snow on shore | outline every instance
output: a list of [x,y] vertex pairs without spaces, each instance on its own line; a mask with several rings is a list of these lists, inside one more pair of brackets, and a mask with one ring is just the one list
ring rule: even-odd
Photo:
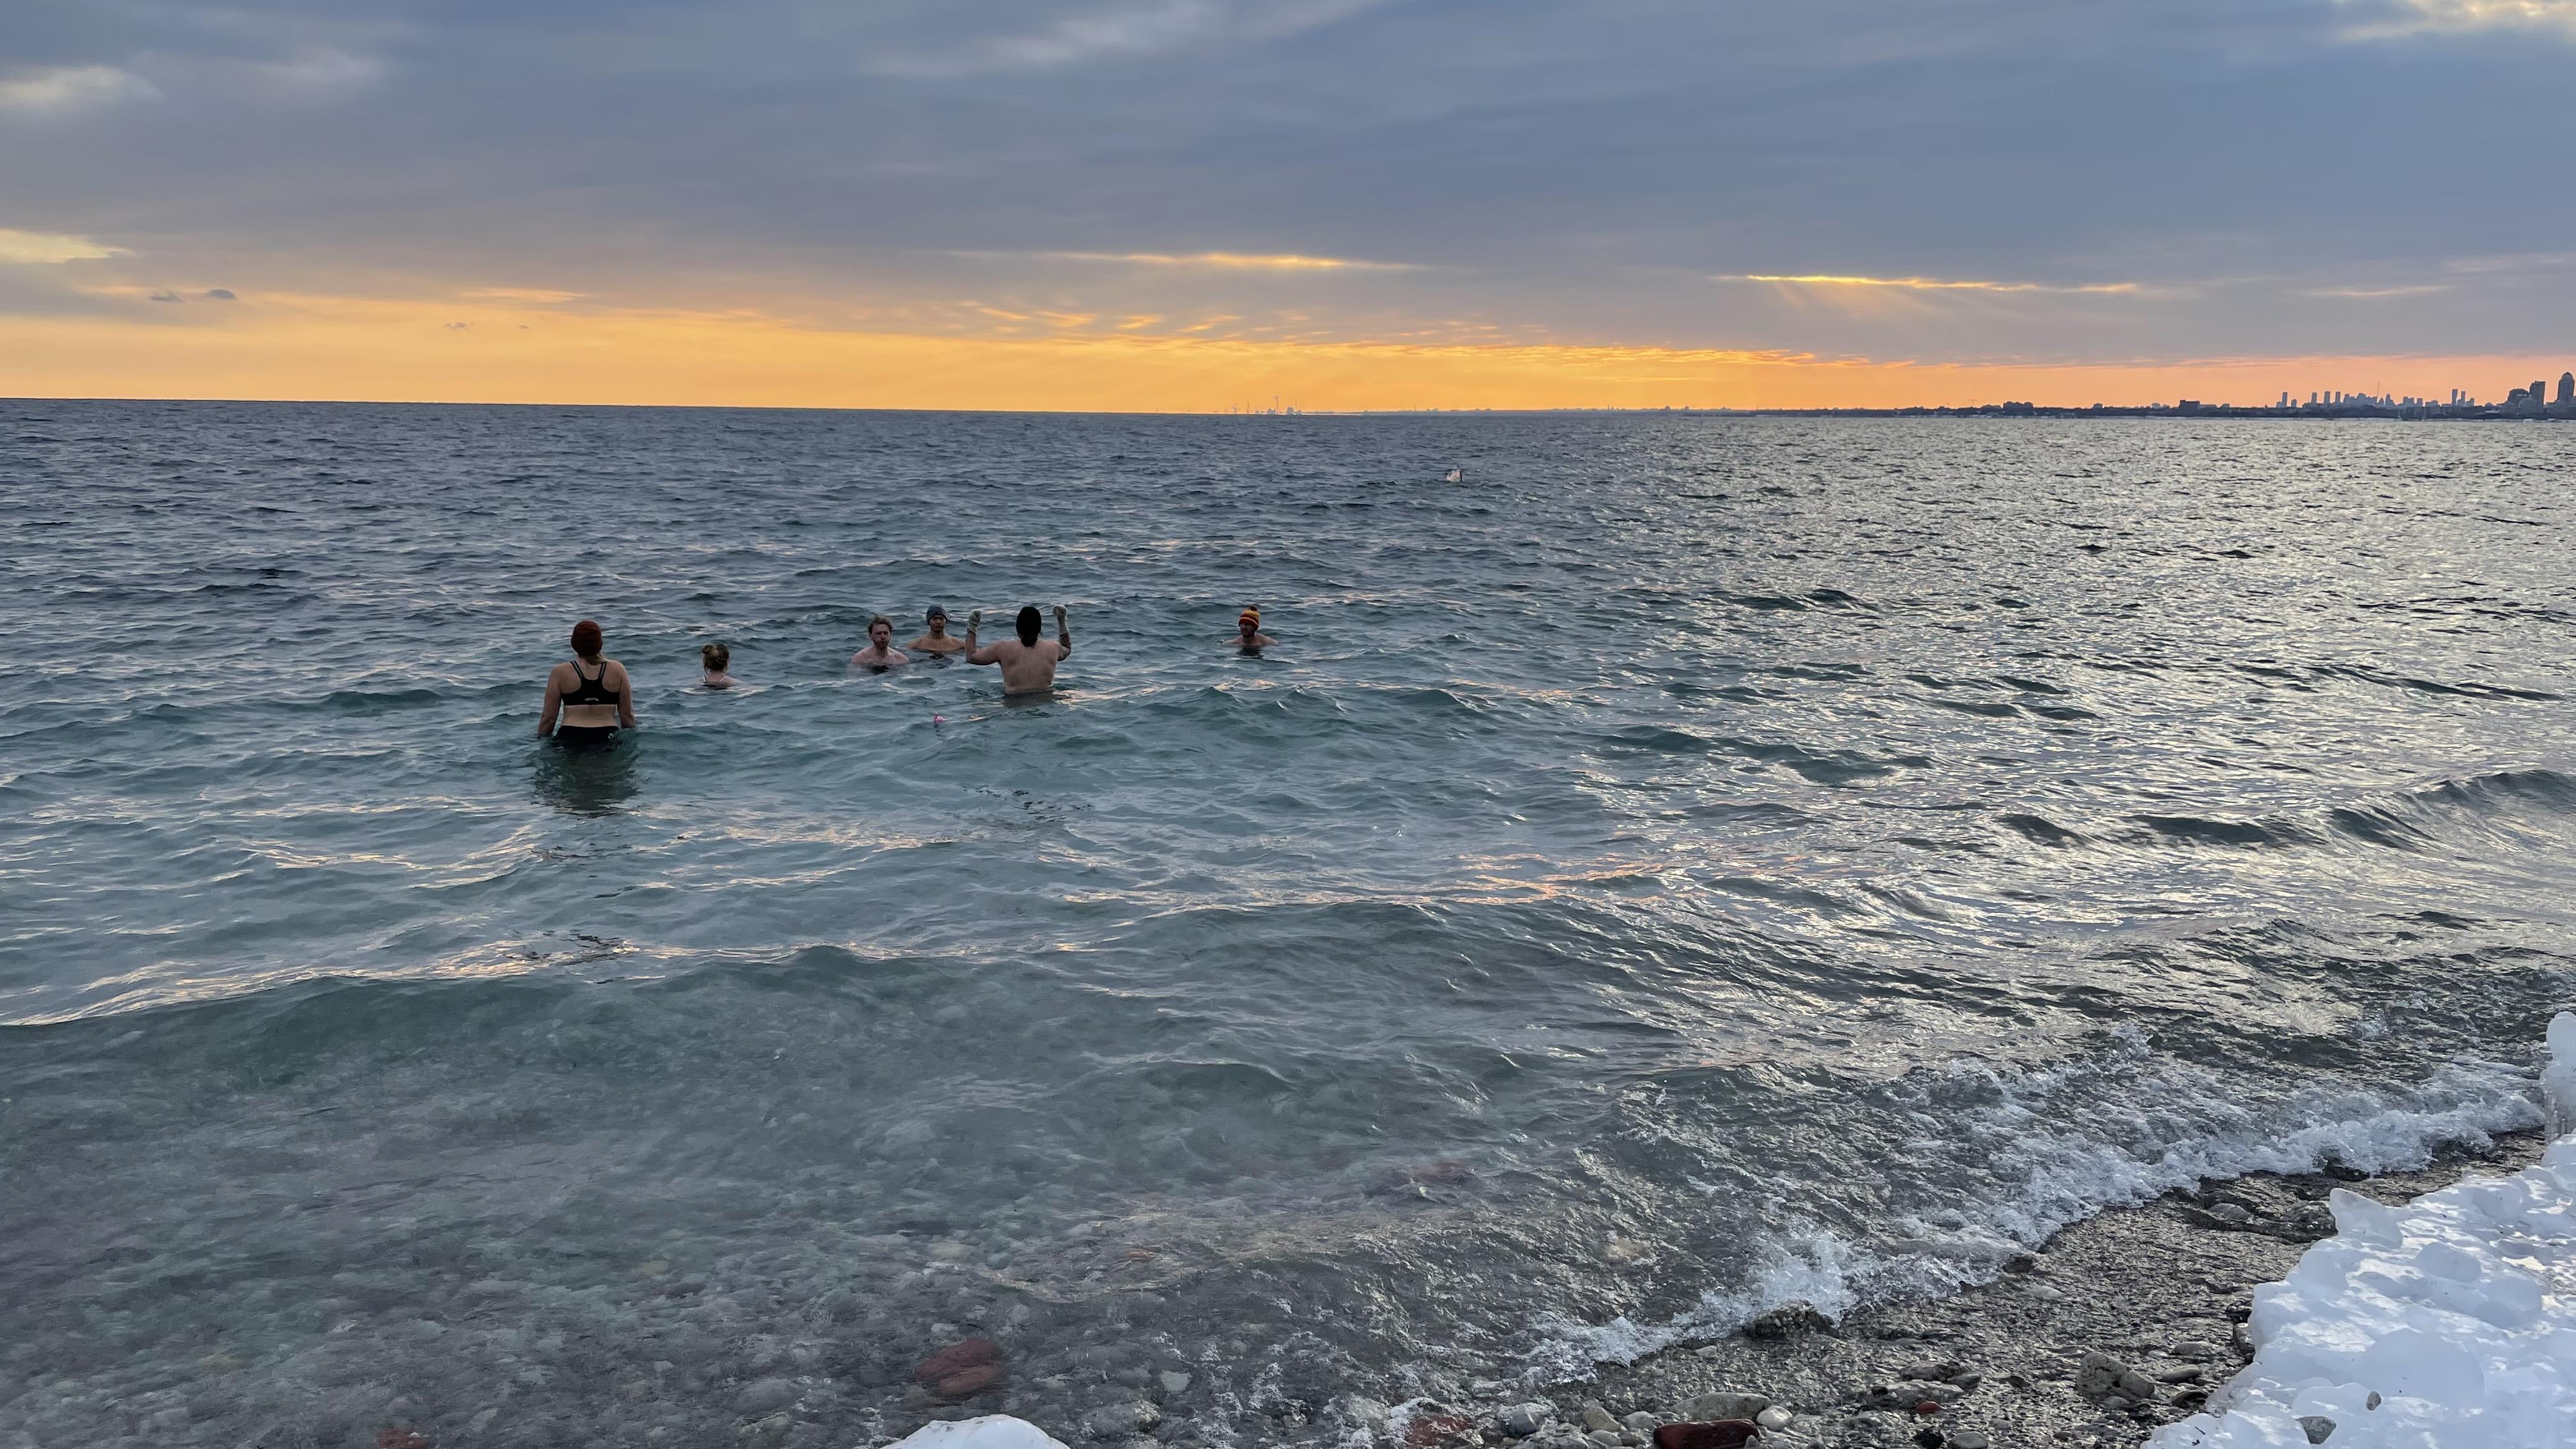
[[[2286,1280],[2257,1290],[2249,1328],[2259,1349],[2252,1363],[2211,1400],[2210,1411],[2165,1428],[2151,1443],[2160,1449],[2475,1449],[2563,1449],[2576,1444],[2576,1134],[2554,1142],[2540,1164],[2507,1178],[2466,1180],[2396,1208],[2341,1190],[2331,1199],[2338,1233],[2310,1248]],[[2576,1014],[2559,1014],[2548,1031],[2551,1064],[2544,1073],[2554,1132],[2576,1128]]]

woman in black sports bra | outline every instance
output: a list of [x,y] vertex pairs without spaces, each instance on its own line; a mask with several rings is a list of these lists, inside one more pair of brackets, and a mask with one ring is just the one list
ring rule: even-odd
[[550,673],[538,734],[570,748],[602,748],[614,742],[618,728],[635,726],[630,683],[621,663],[602,657],[603,637],[599,625],[586,619],[575,625],[570,640],[577,659],[555,665]]

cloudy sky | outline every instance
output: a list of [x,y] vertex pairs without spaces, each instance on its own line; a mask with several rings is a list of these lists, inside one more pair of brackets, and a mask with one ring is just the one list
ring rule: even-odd
[[1800,0],[1088,0],[548,0],[10,0],[0,8],[0,393],[1204,408],[1288,398],[1316,406],[2139,400],[2328,387],[2500,395],[2576,343],[2576,0]]

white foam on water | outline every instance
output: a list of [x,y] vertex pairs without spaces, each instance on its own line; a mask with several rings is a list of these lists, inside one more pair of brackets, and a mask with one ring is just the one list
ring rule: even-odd
[[[1870,1300],[1943,1295],[1995,1279],[2016,1253],[2108,1208],[2146,1202],[2171,1191],[2260,1172],[2303,1173],[2336,1161],[2367,1173],[2423,1167],[2444,1143],[2486,1146],[2495,1134],[2541,1126],[2529,1071],[2473,1058],[2451,1062],[2410,1090],[2319,1086],[2258,1106],[2221,1073],[2157,1058],[2143,1034],[2123,1029],[2102,1054],[2029,1071],[1964,1060],[1927,1073],[1898,1096],[1921,1123],[1921,1157],[1956,1154],[1961,1199],[1948,1208],[1901,1218],[1887,1239],[1866,1243],[1808,1221],[1785,1221],[1753,1246],[1755,1265],[1742,1287],[1704,1292],[1695,1307],[1667,1322],[1586,1324],[1546,1314],[1530,1357],[1534,1377],[1580,1378],[1596,1363],[1629,1363],[1684,1341],[1730,1332],[1766,1310],[1800,1300],[1835,1318]],[[1943,1107],[1959,1094],[1975,1098],[1975,1105]]]
[[[2162,1449],[2294,1449],[2318,1442],[2336,1449],[2559,1449],[2576,1442],[2576,1136],[2562,1136],[2538,1165],[2506,1178],[2466,1180],[2396,1208],[2344,1191],[2332,1198],[2338,1233],[2312,1246],[2286,1280],[2258,1288],[2249,1325],[2258,1349],[2252,1363],[2212,1397],[2212,1410],[2167,1427],[2151,1441]],[[2563,1128],[2576,1111],[2576,1014],[2561,1013],[2548,1030],[2552,1060],[2544,1075],[2553,1127]]]

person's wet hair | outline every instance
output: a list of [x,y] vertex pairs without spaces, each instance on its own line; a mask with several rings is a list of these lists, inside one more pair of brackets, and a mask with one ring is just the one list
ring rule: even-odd
[[575,653],[585,658],[597,657],[603,647],[603,636],[600,626],[592,620],[585,619],[578,622],[571,631],[570,644]]
[[1022,607],[1016,617],[1015,626],[1020,641],[1025,645],[1034,645],[1038,640],[1042,626],[1041,613],[1035,605]]
[[702,646],[701,655],[704,668],[709,672],[722,672],[729,666],[729,648],[725,645],[718,642]]
[[868,632],[872,634],[877,627],[884,626],[891,632],[893,627],[890,618],[881,614],[872,617],[867,626]]

